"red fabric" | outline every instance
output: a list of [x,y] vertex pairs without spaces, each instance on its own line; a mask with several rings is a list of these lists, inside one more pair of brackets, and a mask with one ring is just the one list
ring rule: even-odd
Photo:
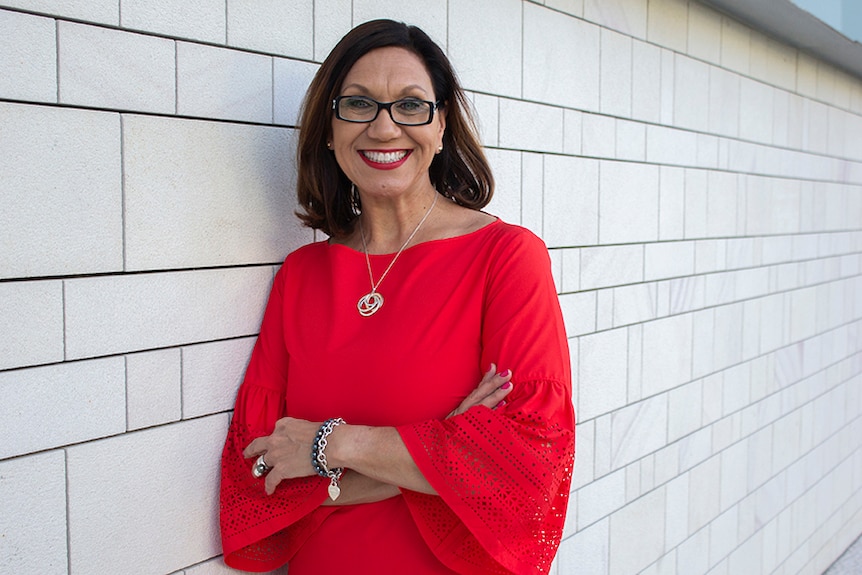
[[[568,348],[545,245],[529,231],[498,221],[468,235],[420,244],[404,251],[379,289],[386,302],[376,315],[363,319],[356,309],[357,300],[371,289],[363,253],[321,241],[292,252],[277,275],[256,346],[239,394],[223,457],[221,502],[223,546],[227,565],[251,571],[270,571],[289,560],[291,575],[318,572],[321,560],[348,568],[351,573],[387,573],[399,566],[413,573],[547,573],[562,533],[574,453],[574,428]],[[240,451],[255,437],[271,433],[277,419],[286,415],[317,421],[339,416],[354,424],[395,426],[418,466],[440,496],[428,496],[403,489],[402,496],[374,504],[322,508],[328,482],[318,477],[283,482],[272,497],[265,496],[262,480],[254,479]],[[514,371],[513,388],[505,407],[493,411],[479,406],[455,418],[443,419],[474,388],[491,362]],[[379,278],[393,256],[371,256],[375,279]]]

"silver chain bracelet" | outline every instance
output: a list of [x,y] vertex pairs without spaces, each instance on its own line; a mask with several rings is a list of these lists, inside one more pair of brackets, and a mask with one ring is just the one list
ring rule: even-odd
[[339,481],[343,473],[343,468],[339,467],[333,469],[329,469],[326,458],[325,451],[327,444],[327,438],[338,425],[346,424],[342,418],[331,418],[324,422],[319,429],[312,446],[312,463],[318,475],[330,478],[330,483],[328,490],[330,499],[334,501],[339,497],[340,493]]

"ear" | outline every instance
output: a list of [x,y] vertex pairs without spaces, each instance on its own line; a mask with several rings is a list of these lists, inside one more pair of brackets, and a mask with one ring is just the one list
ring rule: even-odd
[[437,110],[436,117],[438,121],[439,126],[438,137],[438,146],[443,146],[443,137],[445,132],[446,124],[446,119],[447,109],[448,108],[444,107]]

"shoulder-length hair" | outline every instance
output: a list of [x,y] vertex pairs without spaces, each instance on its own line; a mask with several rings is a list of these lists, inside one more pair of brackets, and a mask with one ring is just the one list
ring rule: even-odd
[[352,184],[337,164],[334,154],[327,149],[333,115],[332,102],[339,92],[347,74],[359,58],[374,49],[393,46],[409,50],[422,60],[432,81],[435,97],[446,111],[446,127],[443,139],[443,151],[434,157],[429,169],[430,180],[439,192],[463,206],[478,210],[487,205],[492,197],[494,185],[493,176],[480,144],[469,103],[445,53],[420,28],[389,20],[374,20],[357,26],[342,38],[322,64],[311,83],[302,106],[297,157],[298,168],[297,195],[300,209],[296,214],[306,226],[320,230],[330,236],[343,237],[353,231],[358,212],[361,208],[351,190]]

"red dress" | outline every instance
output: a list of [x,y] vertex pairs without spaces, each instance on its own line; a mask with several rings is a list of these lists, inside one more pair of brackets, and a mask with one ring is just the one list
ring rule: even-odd
[[[318,574],[324,563],[352,573],[547,573],[562,534],[574,454],[574,420],[568,347],[545,245],[531,231],[497,221],[467,235],[419,244],[404,251],[378,290],[386,298],[383,307],[372,317],[360,317],[355,304],[371,289],[364,253],[319,241],[289,254],[275,280],[258,338],[236,404],[223,455],[221,494],[221,525],[225,561],[229,566],[250,571],[267,571],[289,562],[291,575]],[[416,464],[440,496],[426,495],[402,489],[401,495],[378,503],[323,507],[329,481],[316,476],[281,482],[274,495],[266,497],[262,480],[251,477],[252,460],[244,460],[240,452],[254,438],[272,433],[276,420],[287,415],[313,421],[342,416],[348,423],[396,427]],[[491,362],[513,371],[513,387],[505,406],[493,411],[479,405],[456,417],[443,419],[474,389]],[[375,279],[380,277],[393,255],[370,256]]]

